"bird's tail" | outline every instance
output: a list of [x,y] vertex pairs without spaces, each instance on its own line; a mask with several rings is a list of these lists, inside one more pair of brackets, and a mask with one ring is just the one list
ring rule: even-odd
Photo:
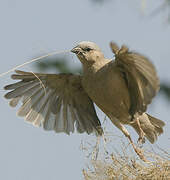
[[[152,144],[156,141],[158,136],[163,133],[163,127],[165,124],[163,121],[151,116],[148,114],[143,113],[143,115],[139,117],[140,124],[142,129],[144,132],[146,137]],[[135,123],[132,125],[138,134],[139,134],[139,128],[138,128],[136,123]]]

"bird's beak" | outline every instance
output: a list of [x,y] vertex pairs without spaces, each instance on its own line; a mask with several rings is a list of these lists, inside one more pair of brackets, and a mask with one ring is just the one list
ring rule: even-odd
[[70,51],[76,54],[80,53],[81,49],[82,48],[80,48],[77,46],[75,47]]

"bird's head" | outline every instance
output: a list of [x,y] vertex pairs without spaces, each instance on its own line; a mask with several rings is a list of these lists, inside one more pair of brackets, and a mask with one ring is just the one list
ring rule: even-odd
[[83,65],[85,64],[90,65],[103,58],[104,58],[104,56],[100,49],[95,43],[87,41],[83,41],[81,42],[75,47],[70,51],[74,53],[75,53]]

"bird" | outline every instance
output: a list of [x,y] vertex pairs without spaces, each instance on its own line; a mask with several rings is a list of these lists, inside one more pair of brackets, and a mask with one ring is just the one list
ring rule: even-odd
[[136,146],[132,139],[130,134],[124,125],[132,126],[139,136],[138,141],[140,143],[144,143],[146,138],[152,143],[156,142],[158,135],[163,133],[164,122],[150,115],[146,112],[148,106],[159,90],[160,86],[160,82],[156,70],[154,66],[148,58],[141,54],[136,52],[130,51],[128,47],[124,45],[120,47],[115,43],[111,41],[110,46],[115,58],[109,59],[105,57],[98,45],[93,42],[87,41],[82,41],[69,51],[74,53],[82,64],[82,74],[80,75],[68,73],[52,74],[35,73],[16,70],[16,74],[12,74],[11,78],[19,81],[4,87],[5,90],[10,90],[3,96],[7,99],[10,99],[9,104],[12,107],[16,107],[20,100],[22,104],[17,113],[18,116],[24,117],[26,121],[38,127],[42,127],[46,130],[53,130],[57,133],[63,132],[69,135],[75,131],[79,133],[96,134],[96,136],[102,136],[104,132],[94,106],[94,103],[100,108],[111,121],[128,139],[134,150],[142,160],[146,161],[146,160],[140,149]]

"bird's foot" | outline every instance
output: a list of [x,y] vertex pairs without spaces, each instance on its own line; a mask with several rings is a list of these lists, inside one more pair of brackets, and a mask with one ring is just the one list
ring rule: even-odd
[[136,146],[133,142],[130,136],[128,137],[133,148],[136,153],[139,157],[139,158],[145,162],[149,162],[148,161],[145,157],[143,152],[141,148],[136,147]]
[[137,126],[139,133],[139,137],[137,142],[140,146],[141,145],[145,143],[145,135],[146,135],[143,130],[140,123],[139,119],[139,115],[137,114],[135,114],[134,117],[135,118],[132,123],[135,123]]
[[140,146],[141,145],[145,143],[145,133],[142,131],[144,130],[142,130],[137,142]]
[[137,154],[141,160],[145,162],[149,162],[145,157],[142,150],[139,148],[135,147],[134,149]]

